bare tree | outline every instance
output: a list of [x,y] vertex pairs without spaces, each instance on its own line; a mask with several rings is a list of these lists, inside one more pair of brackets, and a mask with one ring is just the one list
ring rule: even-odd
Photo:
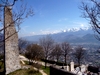
[[[86,2],[82,2],[82,5],[80,6],[80,9],[82,10],[83,13],[83,18],[85,18],[88,19],[89,23],[91,24],[92,29],[94,30],[95,36],[100,41],[100,1],[99,0],[88,0],[89,2],[87,3]],[[89,3],[89,4],[88,4]]]
[[[0,40],[0,47],[4,46],[4,59],[5,57],[5,41],[9,38],[17,33],[18,33],[18,32],[20,29],[20,25],[23,21],[24,19],[30,17],[28,16],[33,16],[33,10],[31,9],[32,7],[31,8],[27,8],[26,4],[22,2],[25,0],[0,0],[0,27],[1,25],[0,29],[0,33],[2,33],[4,38],[3,40]],[[13,26],[14,24],[16,29],[16,31],[12,33],[14,34],[8,35],[6,38],[5,35],[5,30],[9,27]],[[6,13],[5,15],[6,10],[6,8],[8,12],[9,10],[11,12],[10,17],[12,17],[12,19],[13,20],[9,21],[9,24],[5,25],[6,24],[5,21],[5,17]],[[6,72],[5,67],[6,67],[4,62],[4,72]],[[17,7],[18,7],[18,10],[14,9]]]
[[66,59],[70,59],[68,58],[69,56],[69,54],[71,51],[72,50],[70,44],[66,42],[64,42],[63,44],[62,42],[61,48],[63,53],[62,53],[64,57],[65,61],[65,65],[66,63]]
[[[5,57],[5,41],[12,36],[17,33],[20,29],[20,24],[22,23],[23,19],[27,18],[28,17],[33,15],[33,10],[30,8],[25,8],[27,7],[26,4],[23,3],[24,0],[0,0],[0,27],[1,25],[0,29],[0,33],[2,33],[4,38],[3,40],[0,40],[0,47],[4,46],[4,59]],[[9,27],[13,26],[14,24],[16,28],[16,31],[12,33],[14,34],[8,35],[6,38],[5,35],[5,30]],[[10,16],[12,17],[12,21],[9,21],[9,24],[5,26],[6,22],[5,24],[5,17],[6,13],[5,15],[6,9],[11,12]],[[4,74],[6,71],[6,67],[5,69],[6,65],[5,67],[5,61],[4,63]],[[17,7],[18,7],[18,10],[14,9]],[[20,4],[17,4],[18,3]]]
[[60,56],[61,58],[62,52],[61,48],[59,44],[55,44],[55,46],[51,54],[53,55],[51,56],[54,56],[58,63]]
[[75,52],[73,54],[74,57],[78,63],[78,65],[80,65],[82,60],[84,59],[85,51],[83,48],[84,47],[79,46],[75,48]]
[[[28,16],[33,16],[33,11],[32,7],[28,8],[27,7],[25,3],[23,1],[25,0],[0,0],[0,25],[1,27],[0,31],[1,33],[4,32],[4,28],[5,29],[12,25],[15,25],[17,31],[13,34],[6,38],[1,41],[0,42],[1,43],[0,46],[2,46],[4,42],[4,40],[8,39],[9,38],[15,34],[20,30],[20,25],[23,21],[24,19],[30,17]],[[9,23],[9,25],[5,27],[4,24],[5,20],[4,15],[5,17],[5,11],[4,11],[6,7],[10,9],[12,13],[12,17],[13,21]],[[14,9],[17,7],[18,7],[18,10]]]
[[38,60],[44,58],[44,52],[41,46],[40,46],[36,44],[31,44],[27,46],[26,49],[25,56],[29,59],[29,63],[31,60]]
[[[39,42],[42,47],[44,51],[45,58],[43,59],[47,60],[48,60],[48,59],[53,48],[54,40],[49,36],[51,35],[47,35],[47,36],[40,39]],[[45,63],[45,69],[46,67],[46,61]]]

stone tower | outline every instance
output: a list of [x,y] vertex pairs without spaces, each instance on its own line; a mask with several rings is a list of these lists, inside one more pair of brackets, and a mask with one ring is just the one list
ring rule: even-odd
[[16,29],[13,22],[12,13],[11,9],[9,7],[5,7],[4,10],[4,18],[5,22],[4,20],[5,33],[4,31],[5,35],[5,40],[6,38],[5,43],[5,58],[6,70],[6,74],[7,74],[21,68],[19,60],[19,56],[18,43],[18,34],[16,33]]

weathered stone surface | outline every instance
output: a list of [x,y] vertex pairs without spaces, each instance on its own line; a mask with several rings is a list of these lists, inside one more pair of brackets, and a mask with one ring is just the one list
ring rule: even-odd
[[6,38],[5,43],[5,56],[6,70],[6,74],[7,74],[16,70],[20,68],[21,68],[19,60],[19,56],[18,43],[18,33],[17,35],[16,30],[13,22],[11,9],[9,7],[5,7],[5,18],[4,16],[5,20],[5,23],[4,21],[5,24],[4,23],[5,26],[5,40]]

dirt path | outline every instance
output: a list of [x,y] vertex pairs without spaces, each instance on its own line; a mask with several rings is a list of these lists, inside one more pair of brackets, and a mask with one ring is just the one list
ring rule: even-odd
[[[47,75],[44,71],[40,69],[39,72],[43,75]],[[34,67],[34,70],[38,70],[38,69]]]
[[[24,60],[28,61],[28,59],[23,56],[20,55],[21,60],[22,64],[26,64],[24,62]],[[43,75],[47,75],[44,71],[40,69],[39,72]],[[42,63],[41,61],[40,64],[44,65],[43,61]],[[34,70],[38,70],[38,69],[34,67]]]

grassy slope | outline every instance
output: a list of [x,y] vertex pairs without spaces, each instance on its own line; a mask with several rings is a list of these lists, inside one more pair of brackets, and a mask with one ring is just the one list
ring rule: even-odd
[[48,75],[50,75],[50,68],[48,67],[45,68],[43,65],[41,69]]
[[35,70],[31,68],[32,69],[20,69],[9,74],[7,75],[43,75],[37,71],[35,71]]
[[[45,66],[43,66],[39,68],[41,69],[48,75],[50,75],[50,68],[48,67],[45,68]],[[28,65],[29,65],[29,62],[27,61],[23,61]]]

